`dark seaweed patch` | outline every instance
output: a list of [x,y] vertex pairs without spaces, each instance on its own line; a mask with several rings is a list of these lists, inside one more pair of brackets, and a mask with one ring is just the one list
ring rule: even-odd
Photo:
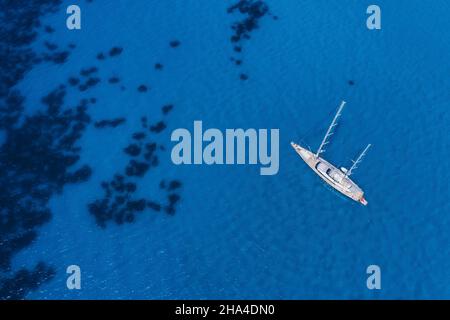
[[74,170],[72,168],[79,160],[79,149],[76,145],[90,119],[86,112],[86,106],[81,105],[75,108],[62,109],[66,92],[64,86],[60,86],[42,98],[42,102],[47,108],[31,116],[27,116],[20,127],[8,128],[7,138],[0,149],[0,220],[0,269],[8,269],[11,257],[18,251],[27,246],[35,239],[36,235],[34,229],[47,222],[51,216],[47,203],[52,194],[61,192],[64,185],[68,183],[78,183],[88,180],[91,174],[91,169],[86,165]]
[[179,46],[180,46],[181,42],[178,40],[173,40],[171,41],[170,41],[169,45],[171,46],[169,47],[175,48]]
[[172,206],[174,205],[180,200],[180,196],[176,194],[170,194],[168,195],[169,205]]
[[242,38],[248,38],[251,32],[259,26],[258,23],[261,18],[269,12],[269,7],[262,1],[256,0],[241,0],[234,5],[230,6],[227,11],[228,13],[232,13],[238,10],[243,16],[244,14],[244,19],[237,22],[232,25],[232,29],[235,31],[230,40],[235,43],[241,41]]
[[150,126],[150,131],[155,133],[159,133],[165,129],[166,127],[165,123],[162,121],[160,121],[154,125]]
[[[53,194],[62,192],[65,184],[86,181],[92,173],[88,165],[79,165],[81,148],[76,145],[90,120],[86,112],[88,104],[96,101],[85,97],[75,108],[63,107],[66,86],[59,87],[44,97],[42,101],[47,108],[31,115],[23,115],[23,97],[12,89],[34,63],[48,62],[63,63],[69,58],[69,51],[51,51],[38,56],[28,46],[34,39],[36,35],[31,31],[38,23],[35,18],[42,12],[52,12],[52,5],[61,1],[31,0],[30,6],[19,6],[8,0],[0,10],[7,12],[8,21],[0,25],[1,34],[7,34],[12,41],[0,37],[0,48],[8,48],[7,57],[3,56],[1,49],[0,78],[0,124],[7,132],[4,143],[0,147],[0,260],[7,269],[14,254],[34,241],[37,235],[37,228],[52,218],[47,204]],[[136,214],[148,210],[160,211],[164,207],[167,213],[173,214],[180,197],[174,200],[173,196],[167,196],[167,204],[136,196],[139,179],[159,163],[158,154],[165,148],[148,139],[156,136],[148,133],[149,127],[145,124],[145,136],[137,140],[132,137],[141,150],[111,181],[102,183],[105,196],[89,204],[89,210],[99,224],[104,226],[110,221],[120,224],[133,222],[136,218]],[[24,298],[28,291],[35,289],[37,285],[52,277],[52,270],[41,264],[33,271],[22,270],[15,274],[0,277],[0,297]],[[71,86],[75,86],[84,91],[100,83],[100,78],[95,77],[95,71],[82,74],[82,80],[75,81]],[[96,123],[96,127],[115,126],[126,120],[103,120]],[[111,58],[122,54],[122,48],[115,47],[108,52]],[[159,132],[165,128],[165,124],[152,126],[152,132]],[[20,294],[15,295],[15,288],[19,288]],[[9,13],[10,6],[15,10]]]
[[49,26],[45,26],[44,31],[47,33],[53,33],[55,31],[53,27]]
[[90,77],[92,78],[88,78],[84,84],[79,85],[78,89],[81,91],[85,91],[95,86],[101,81],[100,78],[96,77]]
[[110,127],[114,128],[126,122],[125,118],[115,118],[117,119],[108,120],[104,120],[96,121],[93,125],[97,128],[101,128]]
[[76,86],[80,83],[80,79],[79,79],[75,77],[71,77],[68,79],[68,83],[72,86]]
[[169,182],[168,190],[171,191],[177,189],[181,187],[181,182],[177,180],[173,180]]
[[66,62],[70,54],[70,52],[68,51],[60,51],[62,52],[58,52],[51,54],[46,54],[48,53],[43,54],[42,58],[44,61],[51,62],[58,64],[62,64]]
[[131,144],[124,149],[124,152],[131,156],[135,157],[137,156],[141,153],[141,149],[138,144],[132,143],[134,144]]
[[164,115],[168,114],[173,108],[173,105],[171,104],[167,104],[169,105],[164,105],[161,109]]
[[132,135],[132,139],[137,140],[139,141],[144,139],[146,136],[145,132],[137,132]]
[[134,160],[131,160],[125,169],[126,171],[127,176],[135,176],[140,177],[144,176],[144,175],[150,167],[150,165],[146,162],[142,162]]
[[161,205],[157,203],[152,201],[148,201],[147,204],[148,208],[153,209],[151,210],[158,211],[158,213],[161,209]]
[[160,63],[156,63],[154,66],[155,69],[158,70],[162,70],[163,69],[163,65]]
[[118,77],[114,76],[108,79],[108,81],[109,83],[114,84],[118,83],[120,80]]
[[98,61],[99,60],[104,60],[106,58],[104,54],[102,53],[98,53],[96,57]]
[[114,47],[110,49],[109,54],[112,58],[113,57],[117,56],[121,54],[123,50],[123,48],[119,47]]
[[175,213],[175,207],[176,203],[180,200],[180,196],[177,194],[169,194],[167,197],[168,201],[168,205],[164,208],[165,212],[170,215],[174,215]]
[[89,77],[91,74],[96,73],[98,72],[98,68],[94,66],[93,67],[85,68],[86,69],[81,69],[80,74],[80,75],[85,77]]
[[[84,181],[90,177],[91,169],[87,166],[78,166],[80,148],[77,143],[90,119],[86,112],[86,105],[82,103],[75,108],[63,108],[65,93],[65,86],[61,85],[41,99],[46,108],[36,108],[40,111],[27,115],[23,113],[24,99],[19,91],[13,88],[35,64],[46,62],[60,64],[66,62],[69,56],[69,51],[57,51],[57,45],[49,42],[43,43],[50,52],[39,54],[32,50],[31,45],[36,39],[36,28],[40,26],[39,20],[43,14],[56,12],[62,0],[30,0],[25,7],[20,1],[3,1],[0,7],[1,15],[5,17],[0,25],[0,103],[0,128],[5,131],[5,138],[0,148],[0,299],[24,299],[28,293],[53,277],[55,272],[50,266],[40,263],[31,270],[24,269],[14,272],[10,265],[12,257],[18,252],[29,245],[36,239],[38,228],[51,219],[51,213],[48,207],[48,201],[53,194],[61,192],[65,184]],[[42,30],[47,33],[54,33],[54,28],[47,26]]]
[[0,99],[0,129],[7,129],[13,127],[20,117],[23,110],[23,103],[24,99],[22,95],[16,90],[10,90],[7,94],[3,96],[3,99]]
[[147,128],[148,126],[148,121],[147,117],[143,116],[142,118],[141,116],[141,124],[143,128]]
[[[79,169],[67,176],[66,181],[66,182],[71,183],[76,183],[83,182],[88,180],[92,173],[92,171],[90,167],[86,165],[83,166],[83,167]],[[78,157],[75,159],[78,160]]]
[[56,273],[54,269],[46,264],[40,261],[33,270],[30,271],[24,268],[23,268],[18,271],[11,277],[3,279],[0,285],[0,300],[20,300],[26,298],[26,294],[31,291],[35,290],[42,284],[49,281],[54,277]]
[[[238,2],[227,8],[227,13],[232,14],[239,13],[242,17],[241,19],[233,23],[231,26],[233,33],[230,38],[230,41],[233,45],[234,52],[238,54],[243,51],[242,41],[250,39],[252,32],[259,27],[260,19],[267,15],[271,15],[268,5],[263,0],[239,0]],[[234,62],[236,66],[240,66],[242,63],[242,59],[238,59],[230,58]],[[246,80],[249,78],[245,75],[240,77],[241,80]]]
[[51,51],[53,51],[57,49],[59,47],[56,44],[48,42],[49,41],[45,41],[44,44],[47,49]]
[[[137,214],[144,212],[147,209],[157,212],[161,211],[162,205],[156,201],[141,197],[135,195],[137,188],[136,181],[144,177],[151,168],[158,166],[159,162],[158,153],[164,148],[159,148],[157,143],[149,140],[149,135],[144,131],[137,131],[132,134],[130,143],[123,150],[130,158],[123,171],[115,174],[111,181],[105,181],[100,184],[104,192],[103,197],[94,201],[88,205],[89,212],[94,216],[97,223],[100,227],[106,227],[108,223],[113,222],[117,224],[130,223],[134,222]],[[167,214],[174,215],[176,205],[179,201],[179,195],[167,195],[168,203],[164,206],[164,210]],[[170,183],[168,192],[181,188],[181,182],[173,179]],[[141,124],[143,129],[147,129],[147,117],[141,117]]]
[[142,92],[140,93],[146,92],[148,91],[148,87],[145,85],[142,84],[137,88],[138,92]]
[[353,86],[355,84],[353,80],[348,80],[348,84],[351,86]]
[[240,74],[240,79],[244,81],[248,79],[248,75],[244,74]]

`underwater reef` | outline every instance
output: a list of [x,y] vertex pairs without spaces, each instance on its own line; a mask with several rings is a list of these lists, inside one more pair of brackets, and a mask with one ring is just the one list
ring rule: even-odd
[[[275,21],[279,18],[271,14],[268,6],[263,0],[239,0],[238,2],[227,8],[227,13],[239,15],[240,19],[233,23],[231,26],[233,33],[230,38],[230,41],[233,47],[234,54],[239,57],[231,57],[230,60],[237,66],[241,66],[243,63],[243,59],[242,55],[243,51],[243,41],[251,39],[251,33],[255,30],[259,28],[260,20],[265,16],[272,16]],[[245,73],[241,73],[238,78],[243,81],[248,80],[249,76]]]
[[63,85],[42,98],[42,102],[47,108],[32,115],[24,115],[22,122],[19,126],[9,127],[6,131],[6,138],[0,149],[0,270],[9,271],[11,259],[15,253],[32,243],[37,236],[37,228],[51,219],[51,213],[48,207],[48,201],[53,194],[62,192],[64,185],[71,183],[79,183],[88,180],[92,172],[88,165],[78,165],[80,148],[77,143],[86,127],[90,122],[90,118],[86,112],[87,106],[80,102],[76,107],[62,109],[66,92]]
[[88,166],[75,167],[78,159],[76,142],[89,119],[83,108],[75,108],[65,113],[60,108],[64,100],[65,92],[64,87],[59,87],[42,98],[42,102],[47,108],[33,115],[23,115],[25,99],[15,87],[34,66],[40,63],[64,63],[69,55],[68,51],[57,52],[57,45],[47,42],[45,46],[48,52],[40,53],[31,50],[31,44],[36,40],[38,28],[44,29],[45,33],[51,33],[55,30],[50,26],[41,27],[40,19],[44,14],[56,12],[62,0],[29,0],[26,6],[17,1],[2,1],[0,8],[1,15],[8,18],[1,21],[0,29],[0,129],[6,136],[0,148],[0,299],[24,299],[30,290],[34,290],[41,284],[52,279],[55,273],[52,267],[42,261],[31,270],[24,268],[16,272],[11,269],[11,260],[16,253],[28,246],[37,238],[37,229],[51,219],[51,214],[47,204],[51,195],[61,191],[64,184],[85,180],[91,174]]
[[110,127],[114,128],[126,122],[126,119],[122,117],[118,118],[117,118],[109,120],[104,120],[96,121],[93,125],[97,128],[101,128]]
[[42,262],[39,262],[31,271],[27,269],[23,268],[18,271],[14,273],[12,277],[4,278],[0,284],[0,300],[17,300],[24,299],[27,293],[38,288],[42,284],[50,280],[55,276],[55,272],[53,268],[49,266]]
[[[134,222],[137,214],[141,213],[148,209],[158,212],[163,209],[167,214],[173,215],[176,211],[176,204],[180,201],[180,196],[174,190],[181,188],[182,182],[175,180],[170,181],[168,188],[161,188],[167,190],[167,198],[164,204],[154,199],[150,199],[146,197],[136,197],[135,194],[139,187],[138,180],[146,175],[150,169],[155,168],[159,165],[159,152],[163,152],[165,148],[152,140],[152,136],[160,133],[167,127],[163,120],[149,126],[147,116],[141,117],[141,126],[140,130],[135,132],[131,135],[129,144],[122,151],[130,158],[125,168],[118,172],[108,181],[103,181],[100,185],[104,192],[103,197],[94,201],[88,205],[89,212],[95,217],[97,224],[104,229],[110,221],[119,225]],[[173,105],[166,105],[162,107],[164,116],[172,110]]]
[[[9,17],[0,24],[0,132],[3,136],[0,146],[0,299],[25,299],[28,293],[57,276],[55,269],[48,260],[16,270],[11,267],[11,262],[15,255],[35,242],[43,225],[50,222],[53,214],[62,214],[50,211],[49,202],[52,196],[63,193],[66,184],[85,183],[91,178],[93,166],[80,161],[82,147],[79,141],[89,126],[101,130],[113,130],[128,121],[125,116],[111,119],[91,119],[89,108],[98,102],[98,97],[88,96],[93,88],[103,85],[114,85],[126,79],[126,75],[112,75],[103,80],[99,75],[102,61],[109,59],[120,59],[126,48],[115,45],[98,53],[87,66],[80,69],[78,73],[70,75],[64,83],[55,84],[50,91],[41,93],[40,106],[29,110],[37,110],[30,113],[25,112],[26,98],[16,87],[29,71],[38,64],[64,64],[72,58],[72,50],[76,48],[76,43],[63,44],[50,41],[45,37],[55,33],[55,27],[41,24],[42,15],[58,12],[62,4],[62,0],[29,0],[26,6],[17,1],[1,1],[0,15]],[[150,124],[146,116],[142,116],[140,129],[136,127],[123,151],[129,158],[127,165],[116,172],[109,181],[102,182],[100,186],[104,191],[104,197],[96,200],[89,204],[86,211],[94,217],[99,227],[105,227],[108,222],[121,224],[134,222],[137,214],[145,211],[162,212],[172,216],[176,211],[176,207],[181,200],[180,191],[183,183],[174,179],[167,179],[168,183],[154,182],[164,190],[162,198],[136,197],[140,180],[151,170],[156,170],[159,164],[159,154],[165,151],[165,146],[158,142],[157,136],[167,128],[167,116],[175,109],[171,103],[153,111]],[[150,95],[152,89],[148,84],[134,83],[137,93]],[[163,71],[163,62],[149,63],[149,69],[153,66],[154,70]],[[32,49],[32,44],[42,40],[42,53]],[[66,97],[70,91],[80,98],[74,101],[67,101]],[[182,43],[178,40],[170,40],[169,47],[176,48]],[[122,84],[117,90],[126,90]]]
[[[36,40],[37,34],[37,29],[42,27],[41,25],[40,18],[43,14],[57,11],[62,0],[29,0],[26,7],[15,1],[2,1],[0,8],[0,14],[8,19],[3,19],[0,25],[0,124],[0,129],[4,129],[14,125],[18,119],[22,111],[22,105],[23,99],[18,91],[13,88],[24,76],[32,67],[44,60],[42,53],[38,53],[33,51],[29,46]],[[53,57],[60,56],[55,60],[60,61],[64,55],[67,59],[68,52],[63,53],[52,53]],[[52,55],[46,54],[46,60],[51,60]],[[47,25],[46,30],[50,30]]]

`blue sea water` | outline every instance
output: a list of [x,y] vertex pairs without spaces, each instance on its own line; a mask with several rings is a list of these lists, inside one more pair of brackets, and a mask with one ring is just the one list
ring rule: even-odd
[[[450,61],[450,2],[443,0],[428,2],[414,0],[376,1],[382,11],[382,30],[370,31],[366,27],[368,1],[292,0],[266,0],[273,16],[264,15],[239,54],[233,51],[231,24],[240,19],[240,14],[228,14],[226,9],[237,1],[178,0],[174,1],[98,1],[81,3],[82,30],[69,31],[65,26],[65,7],[42,18],[42,23],[54,27],[55,33],[40,32],[32,48],[42,52],[45,39],[63,47],[72,42],[76,45],[65,64],[37,64],[16,87],[26,97],[25,112],[30,115],[42,108],[41,97],[86,67],[97,66],[101,84],[87,91],[68,90],[64,105],[76,105],[81,98],[95,97],[98,102],[87,109],[93,121],[124,117],[127,122],[115,128],[97,129],[91,124],[80,139],[80,163],[90,164],[93,173],[88,181],[64,186],[63,192],[50,197],[51,220],[38,229],[38,239],[13,257],[12,270],[33,266],[41,260],[56,268],[55,277],[27,295],[28,299],[374,299],[450,299],[450,212],[449,197]],[[165,197],[158,183],[163,179],[181,180],[180,200],[174,215],[144,210],[132,223],[99,227],[87,206],[104,195],[100,184],[124,168],[130,158],[122,151],[130,142],[131,135],[140,128],[142,115],[153,122],[161,119],[161,105],[174,104],[174,109],[164,118],[167,128],[154,139],[167,149],[161,153],[160,163],[139,180],[138,196],[157,199]],[[257,165],[176,166],[170,160],[170,133],[178,127],[192,129],[194,120],[202,120],[204,128],[280,128],[280,170],[276,176],[261,176]],[[366,191],[367,208],[346,199],[331,191],[311,172],[289,145],[291,140],[317,147],[341,99],[348,102],[339,126],[325,155],[333,163],[347,166],[368,142],[374,145],[353,178]],[[374,263],[382,267],[382,290],[371,291],[366,288],[366,267]],[[82,269],[82,290],[68,290],[66,268],[74,263]],[[115,46],[124,48],[119,57],[97,61],[96,55]],[[106,82],[110,76],[118,76],[122,82],[115,86]],[[143,83],[152,89],[144,94],[135,89]],[[229,57],[242,57],[242,65],[236,66]],[[170,48],[169,41],[180,40],[180,47]],[[162,71],[153,69],[156,62],[164,64]],[[248,74],[248,81],[239,80],[240,73]]]

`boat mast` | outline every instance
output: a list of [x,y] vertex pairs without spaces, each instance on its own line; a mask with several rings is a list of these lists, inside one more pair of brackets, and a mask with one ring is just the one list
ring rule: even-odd
[[371,144],[368,144],[366,147],[355,161],[353,160],[352,159],[353,164],[350,169],[346,172],[345,176],[347,177],[351,175],[353,170],[357,168],[357,166],[362,160],[362,159],[366,154],[368,150],[371,146]]
[[322,153],[324,152],[323,147],[327,144],[329,143],[328,138],[333,134],[332,130],[337,124],[337,120],[341,114],[341,112],[346,102],[344,101],[343,100],[335,116],[324,137],[318,150],[315,155],[316,158]]

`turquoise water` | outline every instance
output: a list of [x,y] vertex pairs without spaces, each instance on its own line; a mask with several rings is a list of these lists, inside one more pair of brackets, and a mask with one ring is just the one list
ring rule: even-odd
[[[92,173],[87,181],[67,185],[48,199],[52,219],[38,228],[36,241],[14,255],[10,269],[31,268],[41,260],[55,269],[53,277],[25,296],[29,299],[247,299],[411,299],[450,298],[449,178],[450,78],[450,19],[450,4],[446,1],[376,1],[382,11],[382,30],[370,32],[366,27],[366,8],[371,3],[364,1],[265,1],[271,12],[258,20],[259,28],[252,31],[250,40],[241,40],[242,52],[233,52],[231,24],[243,18],[236,12],[229,14],[226,9],[237,1],[109,1],[81,2],[82,30],[69,31],[65,26],[65,6],[41,18],[42,24],[54,27],[53,34],[40,30],[31,47],[35,52],[43,52],[46,39],[62,48],[76,43],[65,64],[42,63],[33,67],[15,87],[26,97],[24,115],[31,115],[44,108],[40,98],[85,68],[96,66],[101,83],[83,92],[68,84],[63,107],[75,106],[81,98],[96,98],[87,110],[92,120],[78,140],[80,163],[90,165]],[[204,128],[280,128],[280,170],[276,176],[260,176],[258,165],[176,166],[170,160],[170,132],[181,127],[192,129],[194,120],[202,120]],[[145,115],[152,124],[162,120],[168,127],[150,139],[166,149],[158,151],[159,164],[134,181],[138,186],[135,195],[164,203],[168,192],[160,187],[160,180],[181,182],[175,215],[147,209],[137,215],[132,223],[107,222],[105,229],[99,226],[87,206],[104,195],[100,182],[111,180],[115,173],[123,171],[131,157],[122,151],[132,140],[132,134],[142,129],[141,118]],[[317,147],[341,99],[348,101],[339,126],[324,157],[335,164],[347,166],[368,142],[374,145],[353,178],[366,192],[367,208],[347,200],[330,190],[311,172],[289,145],[291,140]],[[374,263],[382,267],[382,290],[373,292],[366,288],[366,267]],[[65,269],[75,263],[82,271],[82,290],[67,290]],[[94,121],[124,117],[126,122],[114,128],[95,128]],[[108,52],[114,45],[124,49],[117,57],[108,57]],[[173,110],[164,116],[160,107],[173,103]],[[142,83],[151,89],[145,93],[136,90]],[[107,83],[112,76],[121,78],[118,84]],[[95,59],[99,51],[106,54],[106,60]],[[174,49],[168,44],[176,39],[181,43]],[[248,74],[248,80],[239,80],[240,73]],[[230,57],[243,60],[238,67]],[[162,71],[154,68],[155,62],[163,65]]]

